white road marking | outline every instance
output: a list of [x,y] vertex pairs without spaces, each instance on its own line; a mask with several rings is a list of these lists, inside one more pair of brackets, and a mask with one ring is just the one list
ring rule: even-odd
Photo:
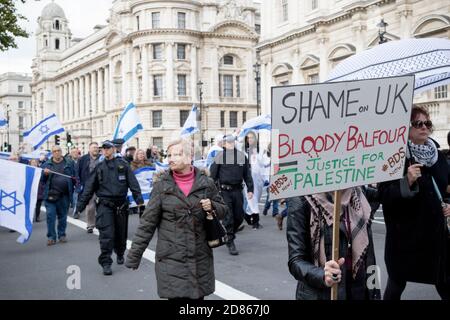
[[[216,291],[213,294],[225,300],[259,300],[258,298],[254,297],[236,289],[221,282],[217,280],[215,282]],[[69,217],[66,220],[70,223],[84,230],[87,228],[87,224],[80,220]],[[153,263],[155,263],[155,252],[149,249],[146,249],[142,257]],[[130,250],[132,242],[129,240],[127,240],[127,249]],[[99,234],[98,230],[94,228],[94,234],[98,236]]]
[[373,220],[372,222],[377,224],[381,224],[385,225],[385,222]]

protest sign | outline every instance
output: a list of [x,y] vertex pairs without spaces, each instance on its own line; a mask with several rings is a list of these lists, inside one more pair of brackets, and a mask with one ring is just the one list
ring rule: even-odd
[[414,75],[399,77],[343,82],[279,87],[272,87],[272,164],[269,191],[271,200],[345,189],[351,187],[398,179],[403,176],[414,87]]

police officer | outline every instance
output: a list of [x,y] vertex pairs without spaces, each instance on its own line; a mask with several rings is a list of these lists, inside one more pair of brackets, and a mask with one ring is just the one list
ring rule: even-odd
[[236,232],[243,221],[245,212],[243,206],[243,181],[245,181],[248,193],[247,194],[249,200],[253,197],[253,183],[249,163],[246,155],[235,148],[235,137],[231,135],[224,136],[224,150],[218,153],[210,169],[211,178],[217,182],[223,198],[229,209],[224,219],[224,226],[226,227],[229,240],[227,244],[230,255],[239,255],[234,242]]
[[128,211],[127,192],[129,188],[138,206],[142,206],[144,202],[141,193],[140,187],[137,180],[128,164],[123,158],[114,156],[116,150],[114,144],[110,141],[105,141],[102,145],[105,160],[98,164],[86,184],[85,189],[77,205],[77,212],[82,212],[95,192],[97,197],[97,207],[96,226],[100,233],[99,237],[101,253],[98,260],[103,269],[103,275],[112,275],[111,265],[112,261],[111,256],[114,249],[117,256],[117,264],[123,264],[128,230]]

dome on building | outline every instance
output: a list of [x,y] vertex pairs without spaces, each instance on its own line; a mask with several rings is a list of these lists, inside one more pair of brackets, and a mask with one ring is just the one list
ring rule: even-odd
[[41,15],[41,19],[46,20],[50,20],[57,17],[60,18],[66,18],[65,14],[62,8],[57,4],[52,1],[52,2],[46,5],[43,9]]

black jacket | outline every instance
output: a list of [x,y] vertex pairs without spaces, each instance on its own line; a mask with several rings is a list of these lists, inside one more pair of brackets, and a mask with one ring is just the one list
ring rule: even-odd
[[[290,272],[298,281],[296,295],[296,299],[301,300],[330,300],[331,289],[327,287],[324,282],[324,269],[320,267],[315,266],[311,241],[310,226],[311,208],[305,197],[295,197],[287,200],[288,209],[287,234],[289,257],[288,265]],[[352,286],[351,291],[353,299],[380,299],[380,290],[376,289],[369,290],[366,285],[367,279],[373,272],[366,273],[367,267],[376,265],[371,228],[369,223],[368,228],[369,246],[364,265],[361,266],[356,277],[352,282]],[[332,226],[326,226],[320,231],[324,233],[325,249],[325,253],[327,261],[331,260],[332,254]],[[340,257],[347,257],[348,241],[344,221],[341,221],[340,230],[340,248],[339,246]],[[347,299],[347,273],[343,272],[341,281],[338,288],[338,297],[341,301]]]
[[90,156],[91,155],[87,154],[81,157],[78,161],[78,165],[76,169],[79,182],[82,188],[84,189],[85,185],[88,180],[90,176],[89,164],[90,162]]
[[144,202],[141,194],[141,190],[139,184],[128,163],[121,158],[114,158],[111,160],[106,160],[106,159],[98,164],[86,184],[83,192],[78,200],[77,209],[80,213],[83,211],[94,193],[100,198],[103,199],[116,202],[125,202],[126,200],[128,189],[130,189],[134,199],[137,204],[143,204]]
[[[379,193],[384,215],[386,226],[385,259],[387,269],[389,276],[395,279],[432,284],[447,281],[450,273],[449,252],[450,248],[447,228],[441,205],[432,182],[433,176],[443,196],[448,184],[448,166],[444,155],[439,151],[438,160],[431,168],[422,167],[422,175],[413,186],[409,187],[406,176],[402,179],[379,184]],[[407,172],[407,168],[412,164],[408,158],[406,162],[404,176]]]
[[235,148],[232,150],[226,149],[218,153],[213,162],[210,168],[210,177],[216,182],[220,181],[220,184],[234,185],[238,185],[245,181],[248,192],[254,192],[254,186],[248,159],[244,153]]

